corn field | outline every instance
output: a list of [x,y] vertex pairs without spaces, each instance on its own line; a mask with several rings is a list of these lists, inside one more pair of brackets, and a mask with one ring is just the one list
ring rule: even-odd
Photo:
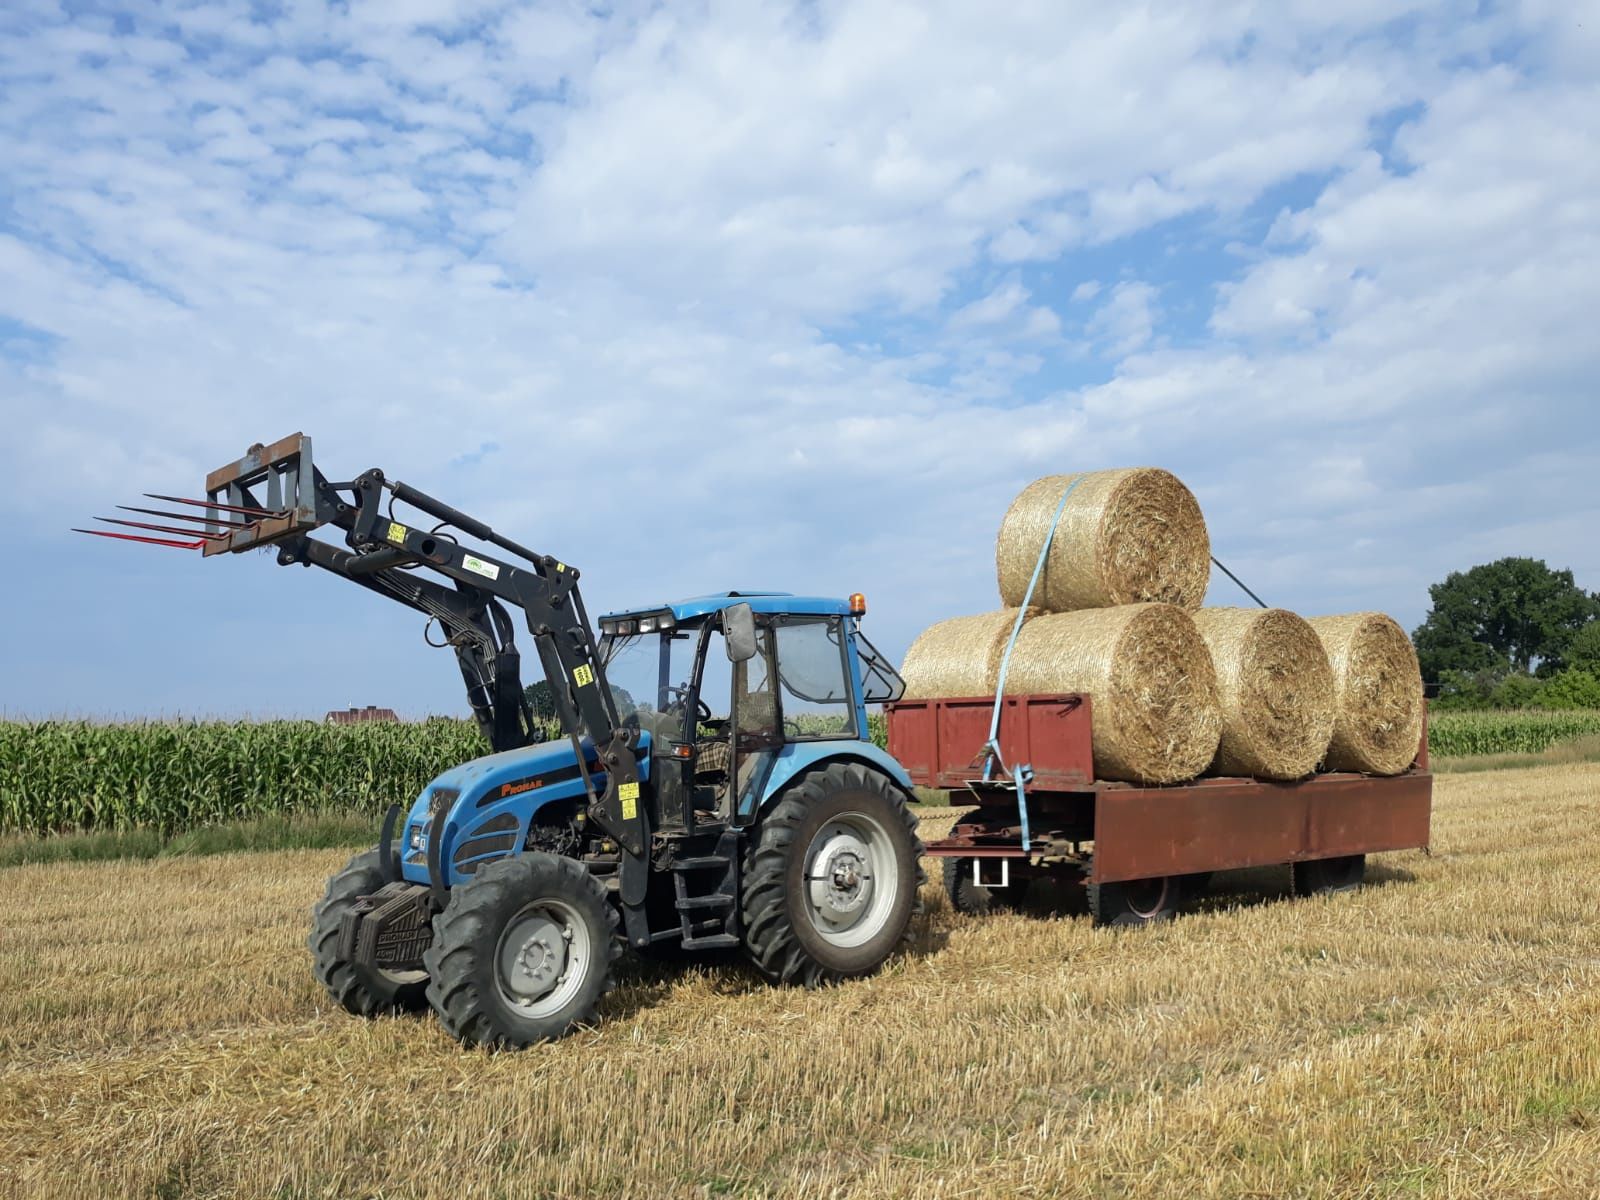
[[[375,822],[389,803],[408,803],[435,774],[488,750],[475,725],[463,720],[437,719],[419,724],[369,724],[346,726],[291,721],[106,724],[70,721],[0,722],[0,832],[40,835],[78,829],[153,828],[164,833],[275,814],[357,810],[369,812]],[[1429,748],[1438,756],[1540,752],[1555,743],[1600,732],[1600,712],[1579,711],[1445,712],[1432,717]],[[881,747],[887,735],[882,714],[869,717],[869,737]]]
[[75,829],[149,827],[165,832],[276,813],[363,809],[378,815],[392,802],[408,803],[434,775],[488,749],[476,726],[466,721],[438,720],[419,724],[326,725],[307,721],[159,723],[116,725],[63,721],[0,724],[0,831],[39,834]]
[[1600,710],[1529,710],[1467,711],[1430,714],[1429,751],[1438,756],[1472,756],[1508,753],[1539,753],[1558,743],[1581,737],[1600,734]]

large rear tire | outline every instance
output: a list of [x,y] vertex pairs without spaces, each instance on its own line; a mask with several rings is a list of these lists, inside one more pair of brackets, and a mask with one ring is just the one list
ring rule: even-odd
[[774,983],[816,986],[874,972],[906,938],[924,877],[920,865],[921,845],[902,790],[881,773],[859,763],[836,763],[807,772],[789,786],[764,818],[747,851],[741,904],[746,952],[760,973]]
[[339,956],[340,931],[344,914],[354,907],[360,897],[378,892],[386,883],[380,864],[379,850],[373,849],[354,856],[344,869],[329,879],[323,898],[314,906],[308,945],[312,955],[314,974],[336,1001],[350,1013],[368,1018],[399,1011],[416,1011],[426,1006],[427,975],[423,972],[391,972],[345,960]]
[[429,978],[427,997],[445,1028],[462,1043],[492,1047],[520,1047],[555,1038],[595,1021],[598,1004],[613,984],[613,964],[621,952],[616,913],[598,880],[578,861],[544,852],[530,851],[489,863],[469,881],[452,889],[447,907],[434,918],[434,939],[423,955]]

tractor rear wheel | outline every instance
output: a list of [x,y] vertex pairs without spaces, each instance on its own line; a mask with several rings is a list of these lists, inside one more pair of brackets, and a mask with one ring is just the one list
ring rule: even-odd
[[921,845],[901,788],[881,773],[859,763],[837,763],[805,773],[787,788],[775,806],[766,814],[746,853],[742,899],[745,950],[757,969],[772,982],[815,986],[875,972],[906,937],[924,876],[920,866]]
[[1291,864],[1291,887],[1294,895],[1303,896],[1350,891],[1360,887],[1364,879],[1365,855],[1352,855],[1325,859],[1295,862]]
[[1181,900],[1181,879],[1177,877],[1157,877],[1147,879],[1089,884],[1087,889],[1089,907],[1095,925],[1116,927],[1141,926],[1171,919],[1177,913]]
[[580,1025],[594,1023],[598,1004],[612,985],[613,964],[621,952],[615,912],[598,880],[578,861],[544,852],[530,851],[489,863],[467,882],[452,889],[446,909],[435,917],[433,943],[423,954],[429,977],[427,997],[445,1028],[463,1043],[494,1047],[519,1047],[560,1037]]
[[427,975],[423,972],[393,972],[366,966],[339,957],[339,947],[342,919],[361,897],[378,892],[387,883],[380,866],[379,849],[373,849],[354,856],[343,870],[329,880],[323,898],[314,906],[308,945],[312,955],[314,975],[341,1006],[355,1015],[371,1017],[393,1012],[418,1010],[426,1005]]
[[1025,879],[1015,879],[1005,888],[983,886],[974,882],[974,864],[977,860],[970,858],[944,858],[942,867],[943,889],[956,912],[968,915],[980,915],[1000,911],[1014,911],[1021,907],[1026,898],[1029,881]]

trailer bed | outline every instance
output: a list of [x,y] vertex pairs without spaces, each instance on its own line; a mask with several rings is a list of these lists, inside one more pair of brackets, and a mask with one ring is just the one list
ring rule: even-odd
[[1222,776],[1162,787],[1096,780],[1090,738],[1092,703],[1088,696],[1065,694],[1004,697],[997,740],[1007,765],[1026,765],[1030,779],[1025,788],[1031,838],[1024,846],[1016,788],[1000,771],[984,781],[981,763],[994,707],[993,697],[901,701],[889,708],[889,748],[918,786],[952,789],[954,802],[975,804],[948,836],[925,847],[931,857],[1004,860],[1024,875],[1075,867],[1092,884],[1197,876],[1221,870],[1338,859],[1429,845],[1432,781],[1427,760],[1425,727],[1414,766],[1393,778],[1331,772],[1288,783]]

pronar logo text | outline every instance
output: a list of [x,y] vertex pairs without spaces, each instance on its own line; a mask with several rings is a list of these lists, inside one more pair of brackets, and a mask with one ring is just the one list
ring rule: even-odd
[[575,685],[580,687],[592,684],[594,678],[592,669],[586,664],[576,667],[573,673],[573,678]]

